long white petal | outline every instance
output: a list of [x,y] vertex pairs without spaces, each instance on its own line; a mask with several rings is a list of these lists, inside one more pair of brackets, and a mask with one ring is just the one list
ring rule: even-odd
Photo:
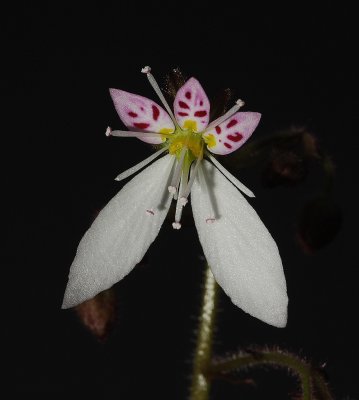
[[[267,323],[279,327],[285,327],[287,319],[287,303],[286,284],[280,256],[275,242],[255,211],[248,203],[240,192],[209,162],[203,160],[202,167],[210,193],[205,193],[199,179],[196,178],[191,191],[191,197],[194,219],[205,255],[217,281],[234,303],[246,312]],[[211,202],[216,220],[212,223],[205,223],[208,217],[207,212],[211,207]]]
[[243,184],[227,170],[218,162],[216,158],[215,158],[207,152],[207,154],[206,154],[211,161],[221,172],[227,179],[241,191],[245,194],[250,197],[255,197],[254,193]]
[[169,209],[171,197],[167,189],[175,157],[167,155],[154,163],[126,184],[120,192],[106,205],[82,239],[78,247],[76,256],[72,264],[63,303],[62,308],[72,307],[94,296],[100,292],[110,287],[127,275],[136,264],[141,261],[145,253],[157,235]]

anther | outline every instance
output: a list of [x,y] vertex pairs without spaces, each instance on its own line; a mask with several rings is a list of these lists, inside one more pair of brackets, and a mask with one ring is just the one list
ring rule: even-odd
[[112,129],[110,128],[112,127],[107,127],[105,134],[107,137],[111,136]]
[[140,72],[147,74],[151,72],[151,68],[150,66],[146,66],[140,70],[142,71]]
[[180,203],[183,207],[188,203],[188,199],[185,197],[181,197],[180,199]]
[[177,188],[174,186],[168,186],[168,189],[169,193],[174,194],[177,192]]
[[214,218],[207,218],[206,221],[207,224],[211,224],[215,222],[217,220]]
[[149,215],[153,216],[155,214],[153,209],[151,208],[152,209],[147,209],[146,212],[147,215]]
[[172,225],[173,229],[179,230],[181,227],[181,223],[177,222],[173,222]]
[[245,104],[246,103],[242,100],[240,99],[239,98],[236,102],[237,105],[241,107],[243,107]]

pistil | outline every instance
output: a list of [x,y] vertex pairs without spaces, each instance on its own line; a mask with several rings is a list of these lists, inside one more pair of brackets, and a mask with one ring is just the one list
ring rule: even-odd
[[171,182],[170,186],[168,186],[168,190],[171,194],[175,195],[180,182],[181,174],[184,161],[184,159],[187,149],[186,147],[183,147],[181,151],[179,159],[177,162],[176,168],[173,176]]

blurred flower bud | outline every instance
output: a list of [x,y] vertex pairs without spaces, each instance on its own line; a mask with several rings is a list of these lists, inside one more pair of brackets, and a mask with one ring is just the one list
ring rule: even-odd
[[277,149],[272,152],[269,161],[262,174],[262,181],[264,186],[269,187],[274,187],[280,185],[292,185],[304,180],[307,174],[307,165],[305,160],[293,151]]
[[304,153],[308,156],[316,159],[320,158],[319,150],[318,146],[318,142],[315,136],[312,134],[306,131],[305,130],[302,134],[302,141]]
[[323,247],[333,240],[340,229],[342,221],[342,216],[340,207],[329,198],[324,196],[320,196],[307,203],[302,210],[299,216],[297,227],[297,239],[303,251],[309,254],[311,254]]
[[211,121],[212,121],[221,116],[225,114],[225,113],[228,109],[230,105],[230,101],[232,97],[232,93],[230,89],[226,87],[226,89],[219,91],[213,99],[211,99],[210,120]]
[[105,340],[114,324],[115,321],[116,301],[114,290],[115,289],[111,288],[100,293],[92,299],[86,301],[75,307],[75,309],[80,319],[87,329],[99,340]]
[[168,97],[171,102],[174,101],[174,100],[179,89],[185,84],[186,80],[185,76],[183,74],[178,68],[174,68],[174,69],[170,71],[165,80],[165,93]]

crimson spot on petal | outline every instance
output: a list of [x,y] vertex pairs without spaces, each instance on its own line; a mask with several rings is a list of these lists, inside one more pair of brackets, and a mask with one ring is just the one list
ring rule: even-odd
[[200,104],[200,106],[203,106],[203,101],[201,99]]
[[203,110],[201,111],[196,111],[194,114],[194,116],[199,117],[205,117],[203,116],[207,115],[207,111]]
[[187,91],[185,94],[185,97],[190,100],[191,98],[191,92]]
[[188,113],[184,112],[178,112],[178,115],[183,116],[188,116]]
[[145,129],[149,127],[149,124],[147,123],[134,123],[134,126],[140,129]]
[[179,106],[182,108],[189,109],[189,108],[188,104],[182,101],[179,101]]
[[233,119],[227,124],[227,126],[225,127],[230,128],[237,124],[237,120]]
[[156,105],[152,105],[152,115],[154,120],[157,121],[157,120],[159,116],[160,112],[157,106]]
[[127,113],[129,114],[128,115],[134,118],[138,116],[138,114],[132,111],[131,111]]
[[221,133],[221,129],[220,126],[216,126],[215,129],[217,134],[220,134]]
[[232,141],[235,142],[239,142],[243,137],[243,135],[241,133],[237,132],[233,135],[228,135],[227,138]]
[[233,148],[232,147],[232,145],[226,142],[225,141],[224,146],[227,147],[229,149]]

